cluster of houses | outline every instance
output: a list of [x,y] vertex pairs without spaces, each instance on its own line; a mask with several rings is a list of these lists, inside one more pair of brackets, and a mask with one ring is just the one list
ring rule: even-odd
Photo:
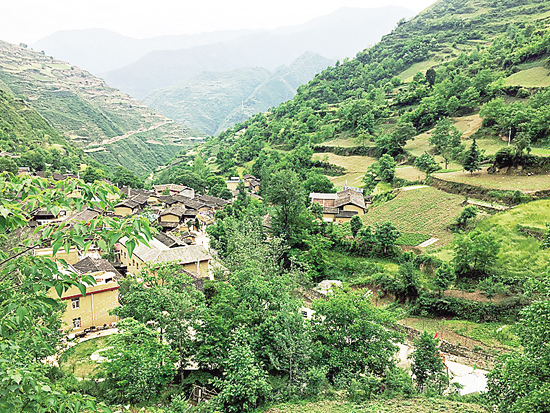
[[[205,280],[211,277],[211,256],[208,249],[207,241],[201,228],[214,222],[214,213],[231,202],[211,195],[196,195],[194,189],[182,185],[168,184],[154,186],[152,190],[134,189],[126,187],[121,189],[121,198],[115,200],[114,211],[107,212],[99,209],[85,208],[79,211],[37,209],[31,213],[30,227],[53,222],[88,222],[101,215],[109,214],[120,217],[143,213],[158,226],[159,232],[147,244],[137,244],[131,256],[126,246],[126,238],[121,238],[115,246],[115,259],[112,263],[102,258],[99,249],[90,248],[84,256],[75,246],[68,251],[61,249],[54,255],[51,247],[35,249],[33,253],[38,256],[45,256],[55,261],[64,260],[70,267],[63,271],[70,271],[78,275],[91,274],[97,283],[87,286],[85,296],[75,287],[63,292],[61,299],[67,303],[63,319],[73,335],[102,326],[109,326],[118,321],[116,316],[110,314],[110,310],[119,306],[118,293],[120,278],[129,274],[136,276],[148,265],[176,262],[181,266],[181,270],[190,276],[199,288]],[[369,198],[365,199],[360,191],[355,188],[348,188],[336,193],[313,193],[309,195],[312,202],[320,204],[323,208],[323,221],[340,223],[349,221],[354,215],[364,215]],[[242,179],[232,178],[226,182],[235,197],[238,193],[237,187],[242,182],[251,194],[257,196],[261,182],[252,175],[245,175]],[[67,175],[55,174],[52,179],[59,180],[66,179]]]
[[[148,211],[147,216],[158,225],[160,231],[146,244],[138,244],[133,251],[131,257],[126,245],[126,238],[121,238],[115,246],[115,260],[111,262],[101,258],[101,253],[98,249],[90,248],[85,255],[74,246],[68,252],[61,248],[54,256],[52,247],[38,248],[33,251],[35,256],[44,256],[55,261],[63,260],[70,266],[66,270],[78,275],[89,274],[96,280],[96,284],[87,286],[85,296],[75,287],[63,292],[61,299],[68,303],[63,318],[72,335],[95,328],[112,325],[118,321],[116,316],[109,314],[112,309],[119,306],[118,293],[120,277],[130,274],[136,276],[147,265],[178,262],[182,271],[193,278],[194,284],[200,288],[205,280],[211,277],[210,265],[212,257],[207,248],[207,240],[200,228],[213,222],[215,212],[231,202],[230,201],[207,195],[196,196],[194,189],[180,185],[155,185],[152,190],[125,188],[121,190],[121,196],[115,204],[114,211],[103,211],[99,209],[84,208],[80,211],[55,210],[39,209],[32,211],[29,226],[34,226],[59,222],[75,223],[89,222],[100,215],[110,215],[123,217]],[[60,180],[67,177],[60,174],[52,179]],[[52,297],[57,297],[53,290]]]

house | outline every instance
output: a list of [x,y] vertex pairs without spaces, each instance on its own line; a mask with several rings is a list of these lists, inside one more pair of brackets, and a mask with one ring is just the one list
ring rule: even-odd
[[87,256],[71,266],[81,274],[102,272],[110,273],[114,274],[115,279],[119,279],[123,277],[118,271],[108,260],[99,258],[92,258]]
[[[67,330],[71,330],[76,333],[92,327],[109,325],[118,321],[118,316],[108,314],[113,309],[119,306],[118,293],[119,285],[113,272],[99,271],[91,274],[96,282],[96,285],[86,285],[86,296],[82,295],[82,293],[76,286],[72,286],[62,294],[61,299],[66,305],[66,309],[62,317],[62,321],[68,326]],[[59,298],[54,289],[50,289],[49,296],[53,298]]]
[[335,217],[339,212],[338,208],[332,207],[323,207],[323,213],[322,220],[325,222],[333,222],[335,221]]
[[362,193],[356,191],[352,189],[348,189],[336,193],[337,197],[334,203],[334,207],[338,207],[340,211],[356,211],[358,215],[364,215],[366,208],[365,201]]
[[226,183],[227,187],[230,191],[235,190],[236,190],[238,185],[241,181],[239,177],[232,177],[228,180],[226,180]]
[[154,185],[153,187],[155,192],[157,196],[164,195],[180,195],[185,196],[190,198],[194,198],[195,194],[194,189],[186,186],[174,184],[166,184],[162,185]]
[[28,167],[19,167],[18,170],[18,175],[29,175],[30,173],[30,168]]
[[127,238],[123,236],[117,246],[118,254],[118,259],[122,264],[127,266],[128,272],[136,274],[144,267],[146,263],[153,264],[168,262],[176,262],[183,266],[181,267],[188,271],[194,272],[200,276],[205,278],[209,277],[209,263],[213,258],[203,246],[196,245],[192,245],[170,248],[162,242],[155,238],[148,242],[149,246],[140,243],[135,247],[131,258],[125,245]]
[[253,192],[259,192],[260,188],[260,179],[259,179],[252,175],[248,174],[245,174],[243,178],[244,184],[246,189],[247,188]]
[[114,215],[117,216],[122,217],[135,214],[139,212],[145,208],[148,204],[149,194],[141,193],[143,194],[136,195],[129,199],[124,200],[116,205]]
[[185,208],[180,206],[175,205],[170,207],[159,214],[158,220],[159,224],[163,227],[163,230],[168,230],[176,228],[180,224],[184,222]]
[[226,205],[230,204],[230,202],[226,200],[221,198],[208,195],[202,195],[195,199],[203,203],[207,206],[212,208],[213,209],[220,209],[224,207]]
[[173,248],[177,247],[186,246],[187,244],[186,242],[178,239],[172,235],[170,234],[161,232],[154,237],[161,242],[169,248]]
[[43,224],[55,222],[60,222],[67,218],[67,209],[54,208],[48,209],[44,208],[40,208],[35,210],[30,213],[31,217],[29,221],[29,226],[43,225]]
[[349,222],[353,216],[358,215],[358,211],[349,211],[345,210],[338,212],[339,213],[334,216],[334,222],[339,223]]
[[53,248],[49,247],[37,249],[33,249],[33,256],[42,256],[46,257],[55,262],[56,262],[62,259],[66,261],[67,263],[72,265],[77,263],[80,259],[79,254],[77,249],[74,246],[69,249],[68,253],[64,248],[60,248],[54,256],[53,252]]
[[[331,216],[337,213],[331,208],[336,208],[340,214],[344,211],[355,211],[357,215],[363,215],[367,209],[366,207],[365,200],[362,193],[359,192],[352,189],[347,189],[336,193],[310,193],[309,197],[311,201],[320,204],[324,208],[323,212],[324,214],[323,219],[328,221]],[[342,215],[340,218],[345,219]]]
[[309,198],[310,198],[312,203],[317,203],[324,207],[334,207],[334,204],[337,197],[337,193],[310,193]]

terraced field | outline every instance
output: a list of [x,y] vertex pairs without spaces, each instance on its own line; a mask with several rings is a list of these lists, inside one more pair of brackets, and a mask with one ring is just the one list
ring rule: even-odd
[[431,187],[424,187],[407,191],[400,191],[394,199],[382,204],[373,206],[363,217],[364,224],[373,226],[377,223],[382,223],[389,220],[403,233],[421,234],[427,238],[434,237],[440,240],[429,247],[430,249],[444,245],[451,241],[453,234],[446,229],[448,225],[462,210],[463,197],[443,192]]

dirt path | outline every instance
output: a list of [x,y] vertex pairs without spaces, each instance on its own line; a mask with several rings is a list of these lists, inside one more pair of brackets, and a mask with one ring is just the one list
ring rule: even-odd
[[[101,145],[111,144],[121,140],[129,137],[135,134],[140,133],[146,132],[157,129],[158,128],[169,123],[173,123],[174,121],[170,119],[168,119],[162,123],[148,128],[141,128],[137,130],[128,132],[126,134],[107,139],[106,139],[101,142]],[[92,143],[88,146],[97,145],[97,143],[96,143]]]

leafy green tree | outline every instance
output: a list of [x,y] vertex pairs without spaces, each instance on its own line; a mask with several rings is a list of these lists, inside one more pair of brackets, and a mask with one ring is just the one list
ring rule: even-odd
[[448,377],[445,371],[445,366],[437,348],[438,340],[432,337],[428,332],[424,331],[415,342],[415,348],[410,357],[412,358],[411,370],[417,383],[417,388],[422,392],[426,387],[435,385],[438,393],[441,395],[448,385]]
[[435,271],[434,280],[434,284],[436,288],[437,288],[439,292],[439,296],[441,297],[444,291],[450,287],[456,280],[456,274],[453,267],[449,263],[444,263]]
[[376,241],[376,243],[382,247],[384,255],[388,254],[387,253],[388,249],[392,249],[395,245],[396,240],[402,235],[391,222],[387,221],[382,224],[376,224],[374,232],[374,238]]
[[395,174],[395,170],[397,163],[390,155],[386,154],[379,159],[378,163],[377,172],[377,176],[382,180],[386,182],[392,182],[394,178]]
[[435,84],[436,76],[436,72],[434,68],[432,67],[430,67],[427,71],[425,75],[425,78],[429,86],[431,87]]
[[507,413],[526,412],[546,412],[550,410],[550,301],[538,301],[527,307],[521,313],[521,317],[516,326],[516,334],[520,339],[523,352],[515,351],[501,357],[501,362],[496,364],[494,368],[488,375],[488,389],[487,396],[490,404],[496,406],[499,412]]
[[14,160],[6,156],[0,158],[0,172],[7,172],[13,175],[17,175],[18,173],[18,167],[15,161]]
[[[62,248],[67,251],[74,247],[86,252],[93,242],[104,250],[111,248],[123,235],[128,237],[127,247],[132,251],[137,242],[146,242],[146,237],[150,238],[149,224],[140,217],[131,217],[126,220],[104,216],[95,217],[88,225],[77,223],[69,226],[65,223],[51,223],[43,225],[32,237],[27,237],[25,229],[29,219],[29,212],[23,205],[47,209],[55,213],[61,209],[80,210],[85,205],[91,208],[108,209],[107,194],[115,194],[115,189],[103,183],[89,184],[76,179],[56,182],[25,176],[13,176],[0,178],[0,233],[9,235],[12,242],[4,245],[0,257],[0,346],[2,354],[0,365],[0,411],[28,412],[74,411],[85,407],[93,411],[99,411],[93,399],[69,392],[61,382],[52,382],[53,371],[41,360],[56,353],[60,344],[60,314],[64,307],[47,295],[52,288],[58,296],[72,286],[76,286],[85,295],[86,286],[95,284],[93,277],[78,275],[61,267],[46,257],[32,255],[31,250],[43,245],[51,245],[54,254]],[[67,198],[66,195],[79,189],[83,198]]]
[[353,236],[356,237],[358,233],[361,229],[363,227],[363,223],[361,219],[358,215],[356,215],[351,218],[350,222],[350,226],[351,230]]
[[473,221],[476,217],[478,213],[478,208],[472,205],[468,205],[462,210],[460,215],[456,218],[455,226],[460,229],[465,229],[469,222]]
[[529,154],[531,150],[531,138],[529,134],[525,132],[519,132],[512,142],[515,151],[515,155],[516,159],[522,159],[524,156],[524,151]]
[[481,165],[480,167],[481,159],[481,154],[479,149],[477,145],[475,136],[471,145],[467,152],[463,162],[464,171],[465,170],[473,174],[474,171],[481,170]]
[[313,172],[312,173],[308,173],[307,178],[304,183],[304,188],[307,193],[317,192],[318,193],[335,193],[336,189],[331,181],[324,175]]
[[420,286],[416,269],[411,261],[407,261],[399,266],[399,280],[397,289],[396,294],[401,302],[405,302],[406,299],[413,301],[417,298],[419,294]]
[[118,167],[115,169],[115,173],[113,177],[113,183],[117,184],[118,187],[127,186],[133,188],[143,188],[143,181],[138,178],[133,172],[123,167]]
[[282,170],[274,173],[271,177],[265,189],[264,196],[267,201],[272,203],[275,207],[275,211],[271,220],[272,230],[276,236],[280,236],[291,245],[301,241],[300,236],[304,229],[303,225],[304,212],[306,212],[305,199],[305,195],[300,180],[295,172],[287,170]]
[[216,383],[221,389],[220,394],[214,399],[214,404],[223,409],[223,411],[236,413],[249,411],[261,405],[267,398],[271,389],[268,380],[268,376],[256,359],[249,342],[248,336],[244,329],[240,329],[233,333],[227,366],[223,374],[223,380],[218,379]]
[[318,364],[327,366],[329,370],[329,377],[333,380],[339,376],[349,374],[371,374],[380,375],[394,365],[393,357],[397,349],[396,343],[400,341],[400,335],[383,327],[394,324],[394,320],[384,311],[373,307],[370,302],[370,296],[362,291],[353,291],[345,292],[339,289],[334,289],[327,300],[315,300],[312,308],[316,311],[312,320],[312,332],[314,341],[318,350],[315,356]]
[[394,130],[392,131],[391,135],[397,144],[401,147],[405,146],[406,142],[416,136],[417,131],[412,122],[400,118]]
[[104,178],[104,173],[101,169],[92,167],[93,166],[88,166],[83,173],[82,176],[83,181],[88,183],[92,183],[96,181],[99,181]]
[[454,248],[455,258],[454,256],[453,261],[457,275],[468,277],[477,277],[487,275],[496,262],[500,246],[499,242],[491,232],[484,232],[477,229],[460,238],[456,242]]
[[461,151],[463,146],[461,142],[461,134],[455,126],[453,126],[451,121],[448,117],[439,121],[433,131],[429,139],[430,144],[434,146],[439,154],[445,159],[445,168],[446,170],[450,160],[456,158]]
[[441,169],[441,167],[435,160],[434,156],[431,155],[426,151],[416,159],[414,163],[415,167],[424,172],[428,175]]
[[146,401],[150,402],[158,398],[165,389],[167,384],[173,380],[176,372],[175,365],[176,357],[167,344],[163,343],[156,332],[133,319],[129,318],[118,322],[118,333],[109,336],[107,343],[110,348],[105,353],[105,359],[97,376],[105,379],[103,387],[106,397],[114,403],[127,403],[138,404]]

